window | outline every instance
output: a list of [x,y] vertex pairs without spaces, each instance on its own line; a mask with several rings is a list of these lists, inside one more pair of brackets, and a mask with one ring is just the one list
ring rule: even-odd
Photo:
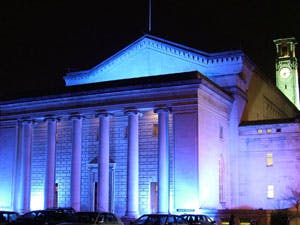
[[282,45],[281,52],[281,56],[284,56],[282,57],[287,56],[288,56],[288,49],[287,45]]
[[266,158],[267,163],[266,161],[267,165],[268,166],[273,166],[273,154],[271,153],[267,153]]
[[98,198],[98,182],[94,182],[94,207],[93,207],[95,212],[96,210],[97,212],[98,206],[98,200],[97,202]]
[[272,133],[272,129],[267,129],[267,133],[269,134]]
[[153,132],[152,133],[153,137],[157,137],[158,135],[158,124],[153,124]]
[[267,197],[270,198],[274,198],[274,186],[272,185],[268,185],[267,190]]
[[223,126],[220,126],[219,129],[219,138],[222,139],[223,139]]
[[263,130],[262,129],[258,129],[257,132],[258,134],[262,134],[263,132]]
[[151,182],[150,185],[150,205],[151,213],[157,213],[158,209],[158,183],[156,182]]

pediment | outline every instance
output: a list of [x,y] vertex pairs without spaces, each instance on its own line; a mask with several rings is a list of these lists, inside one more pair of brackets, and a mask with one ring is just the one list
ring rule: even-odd
[[69,73],[64,77],[67,86],[117,80],[151,76],[166,74],[187,72],[192,71],[197,71],[207,76],[211,76],[225,74],[239,73],[242,69],[242,52],[238,51],[226,52],[214,54],[210,54],[178,44],[159,38],[149,35],[145,35],[103,62],[89,70]]

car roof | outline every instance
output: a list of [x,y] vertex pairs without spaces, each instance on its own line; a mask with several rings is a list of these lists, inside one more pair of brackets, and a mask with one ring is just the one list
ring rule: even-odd
[[85,211],[79,211],[75,213],[80,214],[112,214],[114,213],[108,212],[99,212]]
[[182,216],[206,216],[208,215],[202,214],[182,214]]
[[0,213],[16,213],[18,212],[10,211],[1,210]]
[[139,217],[146,216],[182,216],[180,215],[175,214],[161,213],[156,213],[152,214],[144,214]]

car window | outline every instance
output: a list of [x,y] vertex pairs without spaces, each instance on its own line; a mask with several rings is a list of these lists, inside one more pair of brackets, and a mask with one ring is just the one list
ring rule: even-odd
[[201,215],[199,217],[199,221],[206,221],[205,218],[205,216]]
[[161,215],[163,216],[159,216],[159,223],[156,224],[160,225],[165,225],[167,221],[167,216],[165,215]]
[[186,224],[186,223],[183,217],[179,216],[175,216],[176,220],[176,223],[179,224]]
[[3,213],[0,213],[0,222],[6,222],[7,220],[7,214]]
[[168,216],[168,222],[167,220],[168,225],[175,224],[175,219],[173,215],[169,215],[171,216]]
[[9,221],[15,221],[17,218],[17,214],[15,213],[10,213],[9,215],[8,213],[9,219]]
[[141,217],[137,220],[136,224],[139,225],[143,225],[147,223],[148,217],[149,216],[145,215]]
[[30,212],[25,214],[24,213],[23,218],[28,219],[33,219],[35,217],[35,213],[34,212]]
[[113,223],[117,223],[117,218],[112,214],[106,214],[105,219],[104,217],[105,222]]
[[209,217],[207,217],[207,220],[212,223],[213,222],[215,221]]
[[159,218],[160,217],[154,216],[149,216],[147,222],[146,220],[146,225],[160,225]]

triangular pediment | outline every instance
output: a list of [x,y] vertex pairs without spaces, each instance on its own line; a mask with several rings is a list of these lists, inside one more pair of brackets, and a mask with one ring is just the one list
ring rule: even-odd
[[225,52],[214,54],[210,54],[178,44],[159,38],[149,35],[145,35],[103,62],[89,70],[69,73],[64,77],[67,86],[109,81],[167,74],[193,71],[197,71],[209,77],[214,75],[238,73],[242,70],[242,52],[238,51]]

